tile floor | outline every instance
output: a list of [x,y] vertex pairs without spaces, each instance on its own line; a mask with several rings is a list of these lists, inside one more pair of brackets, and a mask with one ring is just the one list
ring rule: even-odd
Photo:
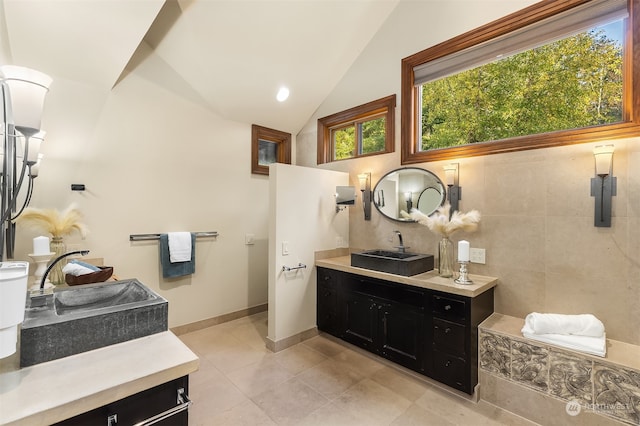
[[190,376],[190,394],[193,404],[190,410],[190,425],[332,425],[435,425],[439,426],[460,425],[533,425],[529,422],[484,402],[477,404],[461,398],[374,359],[322,335],[313,338],[277,353],[270,352],[265,346],[267,331],[267,312],[257,314],[179,336],[200,358],[200,369]]

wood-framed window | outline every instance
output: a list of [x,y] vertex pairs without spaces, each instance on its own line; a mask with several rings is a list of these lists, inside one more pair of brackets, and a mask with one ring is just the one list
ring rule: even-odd
[[[543,1],[408,57],[402,60],[401,115],[401,163],[406,164],[549,147],[630,137],[640,135],[640,0],[567,0],[563,1]],[[477,55],[482,46],[493,43],[497,45],[516,38],[519,33],[533,33],[533,37],[550,34],[548,30],[534,32],[529,29],[575,16],[589,8],[596,10],[592,23],[597,26],[599,17],[608,17],[604,12],[599,16],[598,8],[607,8],[616,1],[626,14],[622,34],[622,72],[621,121],[614,123],[602,124],[564,130],[551,131],[477,143],[469,143],[447,148],[423,149],[423,125],[419,115],[423,114],[422,97],[420,90],[420,72],[431,64],[453,60],[463,63],[468,59],[474,62],[473,55]]]
[[291,164],[291,134],[253,124],[252,127],[252,147],[251,156],[252,162],[251,169],[253,174],[260,174],[269,175],[269,164],[278,162],[281,163]]
[[347,159],[394,152],[394,130],[396,94],[318,119],[317,146],[317,163],[320,164]]

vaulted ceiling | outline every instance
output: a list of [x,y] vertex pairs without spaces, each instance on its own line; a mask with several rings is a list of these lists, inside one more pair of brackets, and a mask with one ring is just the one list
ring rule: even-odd
[[[34,68],[56,78],[63,78],[109,90],[116,86],[143,62],[147,65],[143,77],[230,120],[257,124],[296,134],[307,121],[349,68],[400,0],[253,0],[0,0],[0,45],[2,62]],[[274,98],[280,86],[288,86],[292,95],[281,104]]]

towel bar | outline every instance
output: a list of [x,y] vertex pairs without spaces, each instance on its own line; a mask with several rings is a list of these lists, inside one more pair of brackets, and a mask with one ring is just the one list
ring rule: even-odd
[[[134,234],[129,236],[129,240],[132,241],[159,240],[161,234]],[[217,237],[220,233],[213,231],[207,232],[195,232],[196,238],[207,237]]]
[[305,264],[299,263],[298,265],[294,267],[290,267],[284,266],[282,267],[282,271],[288,272],[289,271],[301,269],[305,269],[307,267]]

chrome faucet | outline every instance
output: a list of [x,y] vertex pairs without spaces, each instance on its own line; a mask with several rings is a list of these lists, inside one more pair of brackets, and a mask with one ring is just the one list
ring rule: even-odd
[[71,255],[78,254],[84,256],[88,254],[90,250],[77,250],[79,251],[74,251],[66,253],[56,258],[48,267],[42,277],[40,284],[40,291],[41,293],[44,289],[44,285],[47,277],[50,272],[55,265],[57,263],[64,258]]
[[403,253],[405,252],[407,247],[404,246],[403,242],[403,238],[401,232],[397,230],[394,230],[396,231],[392,231],[398,236],[399,240],[399,246],[396,246],[399,252]]

